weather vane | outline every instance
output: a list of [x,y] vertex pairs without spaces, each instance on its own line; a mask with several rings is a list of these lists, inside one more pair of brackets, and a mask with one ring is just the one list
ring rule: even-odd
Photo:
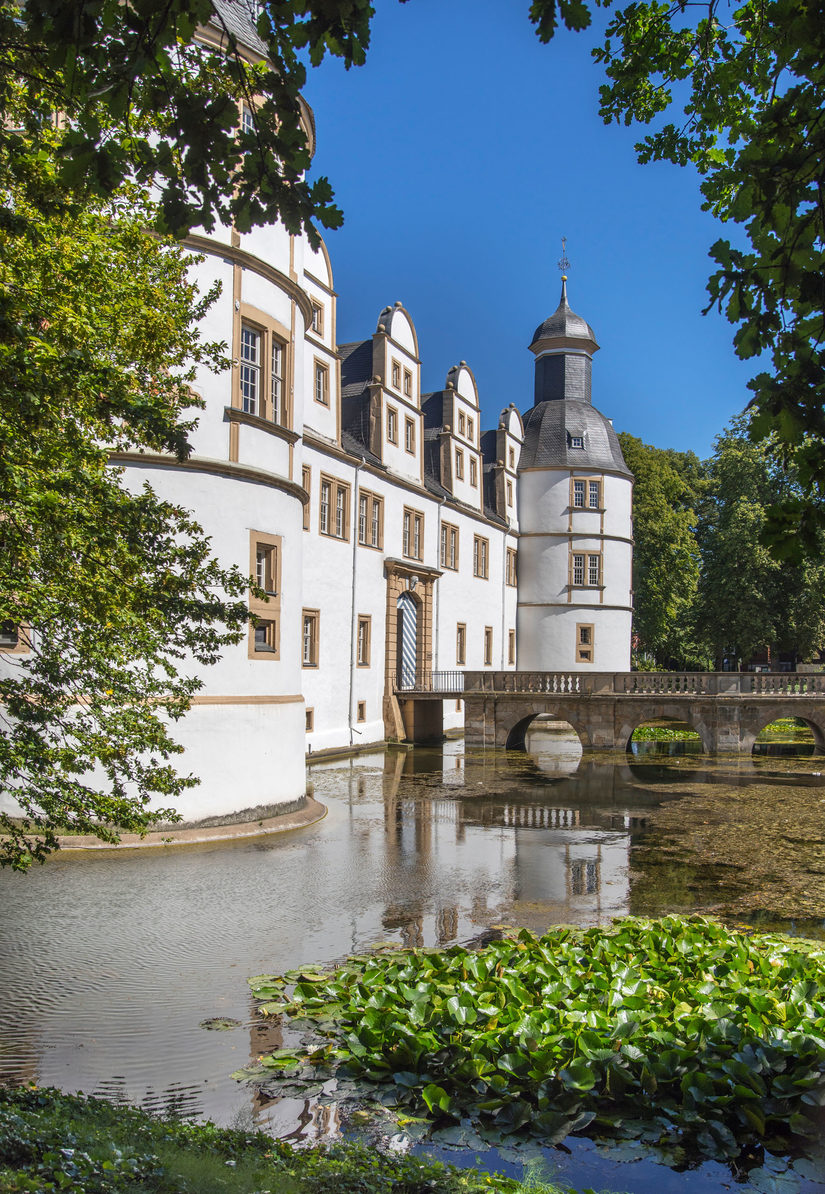
[[563,276],[567,274],[571,264],[566,255],[566,237],[562,236],[562,255],[557,264],[559,269],[562,273]]

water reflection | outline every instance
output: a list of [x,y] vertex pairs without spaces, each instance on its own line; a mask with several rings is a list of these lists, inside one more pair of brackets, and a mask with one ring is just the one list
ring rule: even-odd
[[[316,1138],[339,1129],[337,1113],[292,1096],[274,1100],[232,1083],[230,1073],[285,1043],[280,1026],[255,1018],[246,976],[344,956],[386,941],[425,946],[480,939],[498,925],[526,925],[540,931],[556,922],[591,923],[618,915],[694,909],[786,915],[785,899],[793,898],[799,915],[825,915],[825,871],[821,868],[823,780],[804,760],[673,758],[642,755],[581,756],[577,744],[555,732],[529,736],[533,754],[465,752],[461,741],[433,750],[398,749],[312,766],[315,796],[330,808],[325,822],[284,837],[172,850],[59,856],[27,877],[0,872],[0,894],[5,912],[0,948],[0,1076],[96,1093],[178,1113],[266,1125],[279,1134]],[[206,1031],[198,1025],[217,1016],[241,1022],[228,1031]]]

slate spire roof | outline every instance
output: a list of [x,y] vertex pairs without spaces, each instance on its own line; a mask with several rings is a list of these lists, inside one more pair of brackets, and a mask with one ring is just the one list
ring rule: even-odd
[[591,341],[594,352],[598,347],[593,329],[587,322],[570,308],[567,296],[567,278],[563,275],[560,301],[556,311],[546,319],[537,327],[530,345],[533,351],[543,342],[562,339],[583,341],[582,348],[586,347],[584,342]]

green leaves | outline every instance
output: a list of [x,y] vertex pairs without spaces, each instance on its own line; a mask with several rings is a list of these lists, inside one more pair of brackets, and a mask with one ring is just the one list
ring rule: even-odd
[[[343,1066],[344,1073],[391,1089],[390,1100],[436,1119],[470,1119],[480,1132],[558,1139],[597,1121],[600,1133],[641,1135],[650,1142],[672,1142],[674,1132],[721,1159],[735,1156],[751,1137],[805,1136],[810,1130],[812,1112],[825,1097],[825,949],[770,936],[745,936],[706,919],[667,917],[658,921],[624,920],[607,929],[555,930],[538,939],[525,932],[480,950],[406,951],[348,960],[287,1006],[283,1015],[308,1021],[335,1046],[323,1065],[312,1052],[281,1051],[274,1057],[295,1059],[307,1069],[309,1087]],[[496,1007],[495,1027],[484,1015],[464,1015],[471,1005]],[[381,993],[380,1005],[364,1009],[364,992]],[[326,1018],[331,1003],[338,1008],[332,1024]]]
[[223,346],[203,342],[197,325],[213,296],[199,296],[187,276],[191,259],[177,246],[147,234],[148,208],[145,197],[132,187],[110,205],[76,212],[37,210],[17,187],[6,194],[14,219],[0,227],[0,506],[0,619],[18,625],[30,652],[5,659],[0,696],[8,714],[0,734],[0,786],[15,794],[24,816],[0,818],[0,861],[22,870],[54,848],[58,832],[87,832],[114,843],[121,831],[141,832],[157,820],[175,820],[174,798],[198,781],[172,766],[179,749],[170,726],[185,712],[200,684],[182,665],[188,657],[209,664],[246,629],[246,581],[237,570],[219,568],[199,525],[178,505],[161,499],[148,487],[129,492],[109,460],[112,452],[142,449],[187,457],[192,415],[200,404],[192,392],[193,368],[218,369],[224,363]]

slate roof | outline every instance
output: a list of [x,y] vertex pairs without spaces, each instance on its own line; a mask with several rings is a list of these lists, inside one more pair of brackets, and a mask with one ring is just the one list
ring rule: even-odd
[[211,0],[217,16],[211,19],[212,24],[221,29],[221,23],[245,46],[266,57],[268,48],[256,30],[258,4],[253,0]]
[[[630,477],[631,473],[624,461],[616,433],[608,419],[588,402],[567,400],[555,402],[540,402],[524,415],[525,433],[518,468],[535,467],[587,468],[597,471],[604,469],[616,471]],[[584,448],[570,447],[570,436],[583,436]]]
[[590,325],[570,308],[567,301],[566,278],[562,283],[562,289],[560,301],[556,311],[539,325],[533,336],[530,347],[543,339],[566,338],[589,340],[596,344],[595,335]]

